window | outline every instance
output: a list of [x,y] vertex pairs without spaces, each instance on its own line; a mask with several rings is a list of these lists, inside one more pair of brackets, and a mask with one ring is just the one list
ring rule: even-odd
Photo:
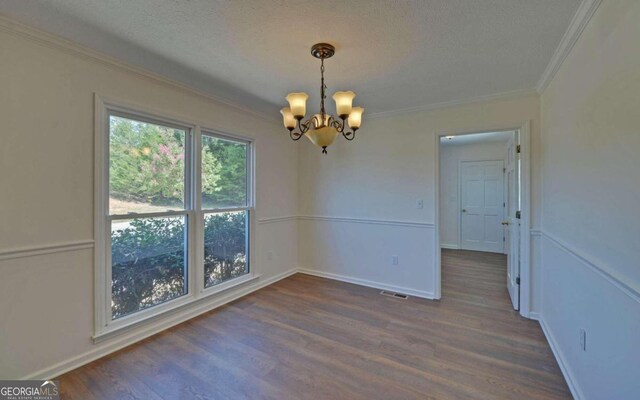
[[[111,317],[115,319],[174,299],[187,293],[187,239],[185,227],[188,223],[186,193],[186,174],[190,171],[186,162],[188,129],[162,125],[111,113],[109,121],[109,221],[111,228]],[[145,217],[135,217],[141,213]]]
[[105,121],[103,128],[97,130],[96,187],[100,200],[96,202],[96,239],[102,243],[96,243],[96,335],[104,333],[193,301],[239,283],[246,277],[250,279],[250,240],[252,208],[252,141],[201,130],[198,126],[137,112],[98,102],[100,115]]
[[203,133],[201,143],[201,168],[202,184],[201,199],[204,223],[204,286],[209,287],[248,273],[248,239],[247,230],[249,214],[248,201],[248,168],[248,144],[216,137],[208,133]]

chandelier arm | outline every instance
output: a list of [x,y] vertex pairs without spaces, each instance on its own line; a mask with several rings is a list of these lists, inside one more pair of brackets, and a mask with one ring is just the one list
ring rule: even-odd
[[343,118],[341,123],[339,120],[332,119],[330,125],[334,128],[340,133],[343,133],[344,131],[345,125],[345,121]]
[[300,132],[300,135],[302,135],[306,133],[309,129],[311,125],[312,121],[313,118],[312,118],[304,122],[301,122],[301,119],[298,119],[298,128]]
[[342,133],[345,138],[346,139],[350,141],[354,140],[357,129],[353,129],[352,131],[348,132],[342,132]]
[[298,132],[294,132],[293,128],[289,129],[290,138],[295,141],[299,140],[303,135],[302,133]]

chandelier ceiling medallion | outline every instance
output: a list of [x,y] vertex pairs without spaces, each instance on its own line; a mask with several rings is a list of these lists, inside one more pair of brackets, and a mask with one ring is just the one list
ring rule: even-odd
[[[321,95],[320,112],[303,122],[306,112],[306,101],[309,96],[304,92],[291,93],[285,97],[290,106],[281,109],[284,125],[288,129],[291,139],[297,141],[303,136],[307,136],[315,145],[321,147],[323,154],[327,154],[326,148],[331,145],[340,132],[349,141],[354,140],[356,131],[360,128],[364,108],[351,106],[356,94],[352,91],[338,91],[332,96],[336,104],[338,118],[326,113],[324,101],[326,97],[325,92],[326,86],[324,82],[324,60],[333,56],[335,52],[334,46],[326,43],[318,43],[311,47],[311,54],[321,60],[321,84],[320,91]],[[351,131],[345,132],[347,122]],[[295,131],[297,125],[298,131]]]

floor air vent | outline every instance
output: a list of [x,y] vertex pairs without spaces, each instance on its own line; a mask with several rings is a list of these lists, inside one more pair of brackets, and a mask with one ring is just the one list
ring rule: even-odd
[[380,294],[385,296],[392,297],[405,300],[408,299],[409,296],[407,295],[394,292],[390,292],[385,290],[381,290]]

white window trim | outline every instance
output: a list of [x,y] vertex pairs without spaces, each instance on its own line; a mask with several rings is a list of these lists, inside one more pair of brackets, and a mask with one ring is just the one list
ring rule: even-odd
[[[171,311],[190,305],[201,300],[255,280],[260,277],[255,267],[254,259],[255,225],[255,155],[253,138],[221,132],[193,122],[188,122],[186,118],[176,118],[166,113],[147,110],[143,107],[107,99],[95,93],[94,190],[94,298],[95,312],[93,341],[98,342],[147,322],[165,317],[170,317]],[[118,216],[109,216],[108,202],[109,190],[108,167],[107,163],[109,147],[109,115],[113,112],[127,115],[132,118],[186,130],[186,157],[190,164],[186,169],[185,186],[191,190],[185,190],[187,208],[183,210],[160,213],[146,213]],[[111,253],[108,238],[110,234],[110,220],[135,218],[165,215],[185,215],[188,219],[188,231],[187,282],[188,293],[158,305],[123,316],[115,320],[111,320]],[[247,144],[247,207],[239,207],[201,210],[200,197],[201,180],[200,149],[202,132],[210,136],[240,142]],[[204,288],[204,236],[202,216],[206,213],[247,210],[249,214],[248,237],[248,253],[249,273],[208,288]]]

